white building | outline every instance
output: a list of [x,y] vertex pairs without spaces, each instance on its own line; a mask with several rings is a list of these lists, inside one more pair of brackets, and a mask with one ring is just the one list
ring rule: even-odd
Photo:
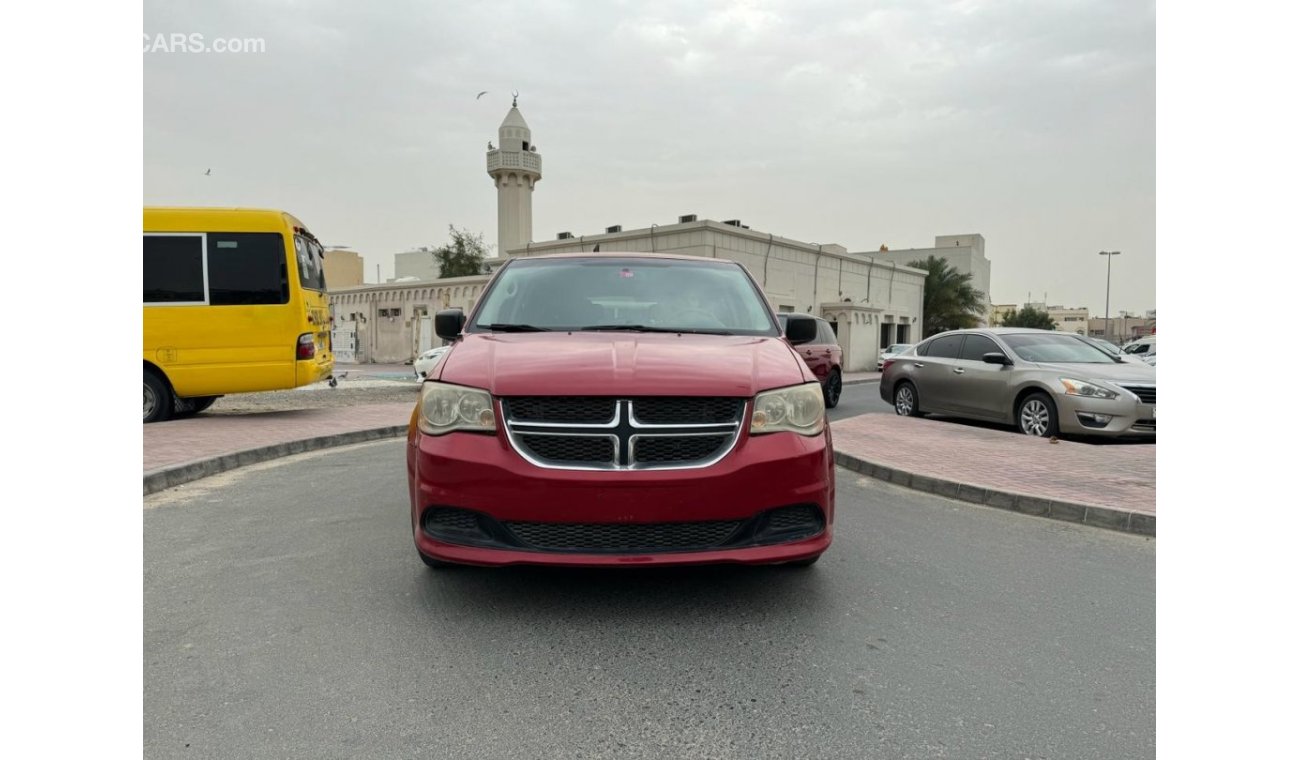
[[[893,263],[869,260],[838,245],[806,243],[754,230],[736,220],[721,222],[685,215],[676,223],[631,230],[612,225],[604,233],[577,237],[561,231],[555,240],[529,243],[506,253],[508,258],[572,252],[668,252],[738,261],[751,272],[776,310],[806,312],[829,320],[843,349],[845,371],[873,370],[880,350],[894,342],[911,342],[920,337],[925,272]],[[488,261],[495,269],[505,259]]]
[[982,234],[936,235],[934,248],[891,249],[863,254],[870,257],[905,265],[911,262],[925,259],[932,255],[946,260],[958,273],[971,275],[971,285],[984,294],[986,307],[983,323],[987,327],[992,305],[990,300],[991,284],[991,264],[984,254],[985,242]]
[[[536,243],[532,237],[531,195],[541,176],[541,158],[515,101],[498,131],[499,148],[489,143],[486,168],[498,191],[498,257],[487,262],[494,272],[509,258],[566,252],[667,252],[734,260],[748,268],[776,310],[807,312],[829,320],[844,351],[845,371],[873,370],[881,348],[897,342],[915,342],[921,338],[925,272],[906,265],[933,253],[947,258],[957,270],[974,272],[974,285],[988,294],[989,268],[981,235],[939,236],[934,249],[882,252],[850,252],[842,245],[807,243],[752,229],[738,220],[715,221],[686,214],[673,223],[626,231],[616,224],[599,234],[575,236],[563,231],[555,239]],[[330,293],[336,321],[336,351],[341,362],[348,361],[342,350],[351,344],[355,361],[406,361],[438,339],[431,338],[432,314],[447,307],[471,308],[487,281],[486,276],[429,280],[424,261],[432,265],[432,253],[414,250],[398,255],[397,279],[419,276],[422,281],[353,288]]]
[[1012,311],[1028,307],[1045,312],[1055,323],[1055,330],[1081,335],[1088,335],[1089,317],[1089,310],[1085,307],[1066,307],[1058,305],[1050,305],[1040,302],[1032,302],[1021,305],[1011,304],[995,305],[991,307],[991,323],[995,325],[1000,324],[1003,317]]
[[438,279],[440,275],[439,267],[434,257],[433,249],[428,247],[422,247],[413,250],[394,254],[395,265],[393,278],[388,282],[403,281],[412,278],[423,281],[430,281]]

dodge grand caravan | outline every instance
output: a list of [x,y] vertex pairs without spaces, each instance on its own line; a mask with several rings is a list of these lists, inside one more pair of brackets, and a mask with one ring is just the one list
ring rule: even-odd
[[427,565],[674,565],[725,563],[812,565],[831,544],[835,488],[832,442],[820,383],[790,344],[815,337],[815,320],[792,316],[784,335],[759,287],[741,265],[726,260],[633,253],[513,258],[498,271],[468,316],[456,308],[437,313],[434,330],[453,345],[423,382],[408,434],[407,463],[412,526],[417,552]]

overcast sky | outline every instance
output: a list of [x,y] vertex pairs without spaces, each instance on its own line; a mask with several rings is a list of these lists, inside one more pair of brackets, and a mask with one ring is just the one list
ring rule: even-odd
[[739,218],[754,229],[809,242],[842,244],[852,251],[932,246],[935,235],[979,232],[985,236],[995,304],[1040,300],[1103,312],[1107,271],[1099,250],[1118,250],[1111,282],[1111,311],[1155,309],[1155,3],[1123,0],[997,2],[928,0],[744,2],[384,2],[270,0],[190,3],[146,1],[144,33],[264,40],[263,54],[148,52],[144,55],[144,203],[283,207],[301,218],[328,245],[349,245],[366,256],[367,280],[392,277],[394,252],[445,242],[449,223],[496,239],[496,195],[483,158],[515,90],[545,165],[533,202],[534,239],[668,223],[689,212],[717,220]]

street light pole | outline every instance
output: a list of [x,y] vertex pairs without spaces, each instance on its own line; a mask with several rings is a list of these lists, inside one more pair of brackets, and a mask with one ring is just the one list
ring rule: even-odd
[[1106,296],[1105,319],[1105,328],[1107,341],[1111,339],[1111,325],[1109,317],[1109,300],[1111,267],[1111,258],[1116,255],[1120,255],[1121,251],[1101,251],[1099,254],[1107,257],[1107,277]]

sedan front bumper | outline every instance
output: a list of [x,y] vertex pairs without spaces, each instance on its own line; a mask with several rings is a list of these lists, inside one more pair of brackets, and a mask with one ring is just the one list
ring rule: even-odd
[[1111,400],[1083,397],[1059,393],[1054,396],[1058,413],[1058,425],[1061,433],[1114,437],[1143,437],[1154,438],[1156,434],[1156,413],[1155,404],[1148,404],[1126,395]]

